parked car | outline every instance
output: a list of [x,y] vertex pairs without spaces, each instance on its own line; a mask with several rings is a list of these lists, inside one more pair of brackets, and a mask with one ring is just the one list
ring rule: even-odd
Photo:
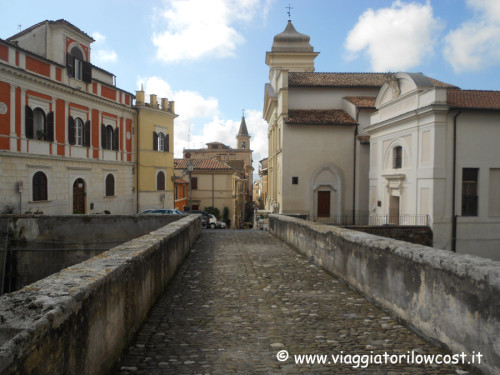
[[201,214],[202,216],[202,228],[207,228],[207,225],[208,227],[210,217],[208,212],[200,210],[187,210],[183,213],[188,214]]
[[227,227],[226,223],[222,221],[218,221],[217,224],[217,228],[222,229],[226,229]]
[[170,215],[174,214],[178,214],[177,210],[169,209],[148,209],[139,213],[139,215],[148,215],[152,214],[157,215],[165,215],[169,214]]
[[216,229],[218,224],[218,222],[216,218],[213,214],[209,214],[209,219],[207,223],[207,227],[209,227],[213,229]]

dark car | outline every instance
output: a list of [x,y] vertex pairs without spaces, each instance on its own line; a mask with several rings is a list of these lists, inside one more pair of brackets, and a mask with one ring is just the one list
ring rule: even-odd
[[200,210],[186,210],[185,213],[188,214],[201,214],[202,216],[202,226],[203,228],[207,228],[210,220],[210,215],[208,212]]

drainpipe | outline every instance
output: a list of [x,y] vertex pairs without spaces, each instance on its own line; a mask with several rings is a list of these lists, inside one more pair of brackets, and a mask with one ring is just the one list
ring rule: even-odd
[[4,294],[5,283],[6,269],[7,262],[8,258],[8,252],[9,234],[10,222],[10,218],[8,218],[7,221],[7,227],[5,240],[4,255],[4,261],[2,275],[1,288],[0,292],[0,296]]
[[457,224],[457,217],[455,208],[456,194],[456,166],[457,132],[457,120],[458,116],[463,112],[459,111],[460,112],[456,113],[453,119],[453,162],[452,185],[452,234],[451,243],[452,251],[456,253]]
[[140,111],[136,109],[137,113],[137,119],[136,130],[137,134],[136,141],[136,212],[139,213],[139,139],[140,135],[139,126],[139,121]]
[[360,109],[358,108],[356,112],[356,121],[354,135],[354,139],[353,141],[354,145],[353,150],[354,148],[353,157],[353,189],[352,210],[352,225],[355,225],[355,221],[356,199],[356,175],[357,153],[357,145],[358,125],[359,127],[358,121]]

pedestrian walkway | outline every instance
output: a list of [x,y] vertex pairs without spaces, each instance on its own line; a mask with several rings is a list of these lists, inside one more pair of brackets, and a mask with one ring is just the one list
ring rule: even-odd
[[[200,239],[170,285],[166,294],[161,298],[138,335],[137,340],[124,355],[116,374],[213,374],[465,374],[469,373],[452,365],[412,365],[403,360],[401,364],[390,364],[399,355],[433,355],[445,353],[413,333],[367,300],[266,232],[262,231],[204,230]],[[296,362],[296,355],[312,355],[307,358],[301,356],[302,364]],[[375,363],[363,368],[370,357]],[[388,364],[380,363],[384,358],[388,358]]]

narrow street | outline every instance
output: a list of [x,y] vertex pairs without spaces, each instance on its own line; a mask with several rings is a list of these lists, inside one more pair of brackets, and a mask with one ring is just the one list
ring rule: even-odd
[[[444,353],[403,326],[361,296],[266,232],[262,231],[205,230],[191,254],[170,285],[167,293],[161,298],[138,335],[137,340],[124,356],[116,374],[342,374],[468,374],[452,365],[422,366],[407,363],[395,364],[366,364],[360,363],[360,355],[404,355],[413,350],[415,354],[428,355]],[[315,364],[296,364],[296,355],[325,355],[323,363],[317,363],[321,357],[314,357]]]

